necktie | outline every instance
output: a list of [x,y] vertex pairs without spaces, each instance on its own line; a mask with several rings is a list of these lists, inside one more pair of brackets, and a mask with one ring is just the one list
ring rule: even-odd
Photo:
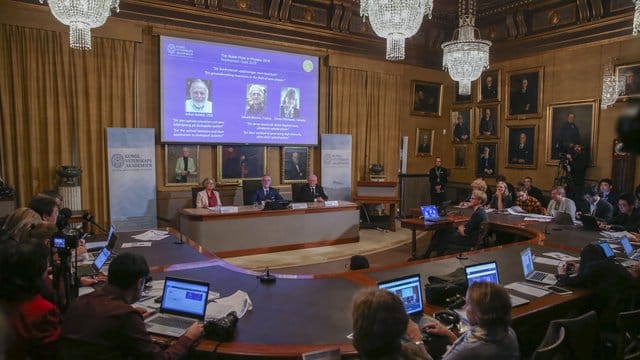
[[264,189],[265,198],[268,194],[268,189]]
[[316,195],[315,188],[316,187],[312,187],[311,190],[312,195],[315,196]]

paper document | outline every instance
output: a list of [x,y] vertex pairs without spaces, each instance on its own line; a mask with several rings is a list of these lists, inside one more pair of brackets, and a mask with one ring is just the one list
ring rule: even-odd
[[509,214],[516,215],[523,215],[527,214],[521,207],[517,206],[513,206],[513,207],[508,208],[507,211]]
[[218,318],[226,316],[229,312],[235,311],[238,317],[242,318],[248,310],[252,310],[252,303],[247,293],[243,291],[239,290],[232,295],[224,298],[220,298],[214,302],[210,302],[207,306],[205,317],[206,320]]
[[609,231],[603,231],[599,234],[603,237],[615,239],[624,237],[625,236],[630,237],[633,235],[626,231],[617,232]]
[[558,252],[548,252],[541,254],[552,258],[554,258],[563,261],[577,261],[580,259],[578,258],[573,256]]
[[150,241],[154,241],[163,239],[169,236],[168,232],[163,230],[149,230],[145,232],[137,235],[132,236],[132,238],[134,238],[138,240]]
[[130,243],[123,243],[121,247],[121,248],[125,248],[144,247],[151,247],[152,243],[150,242],[132,242]]
[[546,295],[550,293],[550,291],[539,287],[535,287],[530,285],[517,282],[507,284],[505,288],[511,289],[519,292],[525,294],[536,297],[541,297]]
[[489,209],[485,209],[485,213],[492,213],[496,211],[496,209],[490,208]]
[[549,218],[543,218],[537,217],[525,216],[524,219],[524,221],[530,221],[545,222],[549,222],[553,219]]
[[534,262],[537,263],[550,265],[557,266],[561,263],[562,263],[562,261],[554,259],[552,259],[544,257],[543,257],[538,256],[534,257]]

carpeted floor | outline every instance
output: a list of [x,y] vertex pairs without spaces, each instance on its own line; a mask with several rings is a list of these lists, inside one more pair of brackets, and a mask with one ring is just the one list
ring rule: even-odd
[[[403,262],[410,256],[411,240],[411,232],[406,229],[401,229],[398,223],[396,232],[385,232],[373,229],[360,229],[360,242],[354,243],[262,254],[228,258],[223,259],[233,265],[252,270],[262,270],[266,268],[275,269],[277,273],[301,274],[327,273],[344,271],[349,262],[349,258],[353,255],[365,255],[369,259],[371,266],[375,266]],[[423,249],[428,237],[426,233],[421,233],[418,238],[418,249]]]

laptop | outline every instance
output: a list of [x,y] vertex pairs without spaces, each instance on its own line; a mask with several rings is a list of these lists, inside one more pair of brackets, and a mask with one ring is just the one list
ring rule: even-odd
[[583,229],[589,231],[601,231],[596,218],[590,215],[582,214],[581,216],[581,220],[583,224]]
[[148,332],[174,337],[179,337],[194,323],[198,321],[204,321],[208,299],[209,287],[209,283],[205,282],[169,277],[168,276],[165,280],[159,314],[152,316],[145,320]]
[[104,247],[98,254],[95,258],[92,264],[86,265],[82,265],[78,266],[77,271],[77,275],[80,277],[93,275],[99,273],[102,268],[107,262],[111,255],[111,251],[108,247]]
[[619,257],[615,259],[620,262],[623,266],[628,267],[632,266],[635,263],[640,260],[640,253],[635,253],[633,249],[627,236],[623,236],[620,241],[620,243],[627,258]]
[[109,231],[106,241],[92,242],[87,243],[87,247],[88,247],[87,251],[91,253],[92,252],[100,252],[103,247],[108,247],[111,251],[113,255],[117,255],[114,251],[115,247],[117,243],[118,237],[115,233],[115,226],[111,224]]
[[275,210],[279,210],[286,209],[290,202],[291,201],[285,200],[278,200],[276,201],[272,201],[266,202],[263,209],[264,211]]
[[439,212],[436,206],[434,205],[428,205],[426,206],[421,206],[421,210],[423,219],[426,221],[434,222],[446,220],[448,218],[444,217],[440,217]]
[[424,314],[420,275],[417,274],[407,276],[386,281],[378,282],[378,288],[387,290],[397,295],[401,299],[407,313],[412,320],[413,321],[419,324]]
[[530,248],[525,248],[520,254],[525,279],[531,281],[545,284],[550,285],[554,285],[557,281],[555,275],[550,273],[534,270],[533,257]]
[[[500,284],[497,264],[495,261],[484,263],[471,265],[464,268],[467,282],[467,286],[471,286],[475,282],[482,281]],[[510,299],[512,307],[520,306],[529,303],[530,301],[526,299],[510,294]]]

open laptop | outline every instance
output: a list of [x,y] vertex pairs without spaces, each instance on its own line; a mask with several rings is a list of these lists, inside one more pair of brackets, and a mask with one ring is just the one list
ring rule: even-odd
[[204,321],[208,299],[209,287],[210,283],[171,277],[167,277],[165,281],[159,313],[145,320],[146,325],[149,332],[168,336],[177,337],[181,336],[192,324],[198,321]]
[[111,251],[108,247],[104,247],[98,254],[95,258],[92,264],[78,266],[77,271],[77,275],[80,277],[93,275],[99,273],[102,268],[107,262],[111,255]]
[[424,314],[420,275],[419,274],[415,274],[399,278],[378,282],[378,288],[387,290],[397,295],[401,299],[407,313],[413,321],[419,324]]
[[545,284],[550,285],[554,285],[557,281],[555,275],[550,273],[534,270],[533,257],[530,248],[525,248],[520,254],[524,275],[526,280]]
[[103,247],[108,247],[115,256],[114,250],[117,244],[118,237],[115,232],[116,229],[114,225],[111,225],[107,237],[106,241],[90,242],[86,244],[88,248],[87,251],[90,252],[100,252]]
[[596,218],[590,215],[582,214],[581,216],[581,220],[583,224],[583,229],[589,231],[601,231]]
[[617,257],[616,260],[620,262],[623,266],[628,267],[632,266],[635,262],[640,261],[640,254],[634,252],[634,251],[627,236],[623,236],[620,241],[620,245],[623,247],[623,251],[627,258]]
[[[495,261],[484,263],[471,265],[464,268],[467,282],[467,286],[471,286],[474,282],[481,281],[490,282],[500,284],[497,264]],[[512,307],[515,307],[529,303],[530,301],[526,299],[510,294],[510,299]]]
[[423,219],[426,221],[434,222],[446,220],[446,217],[440,217],[439,212],[436,206],[434,205],[429,205],[425,206],[421,206],[421,210]]

